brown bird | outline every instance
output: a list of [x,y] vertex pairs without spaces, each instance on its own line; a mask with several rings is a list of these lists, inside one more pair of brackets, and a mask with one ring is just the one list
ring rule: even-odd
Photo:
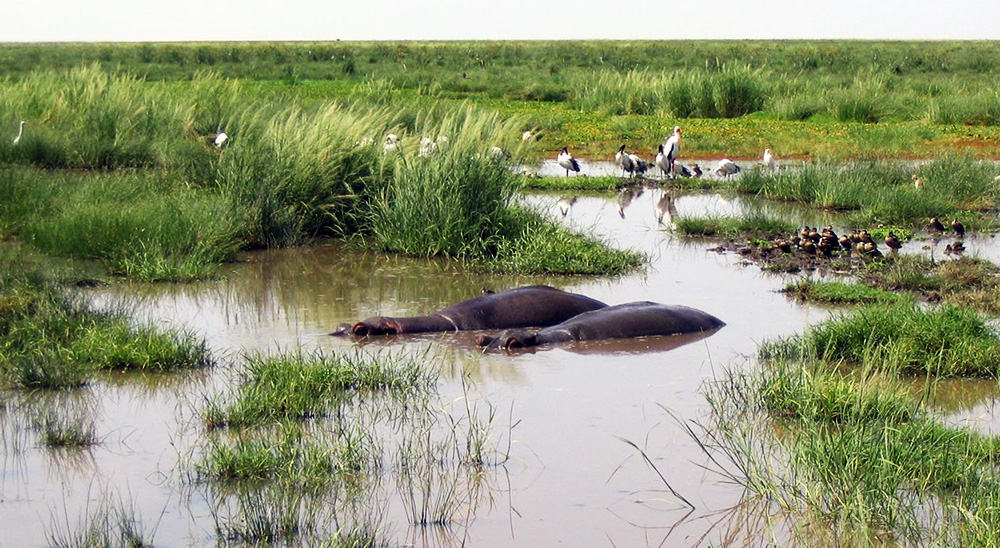
[[915,174],[912,176],[912,180],[916,189],[918,189],[922,188],[923,184],[922,180]]
[[944,226],[941,223],[936,217],[932,217],[929,224],[929,229],[936,232],[944,232],[945,230]]
[[839,243],[842,249],[849,251],[852,247],[853,243],[850,238],[846,235],[842,235],[839,240]]
[[886,237],[885,242],[888,247],[893,250],[901,249],[902,245],[898,238],[894,233],[890,231]]
[[957,241],[952,244],[952,248],[953,252],[959,253],[965,251],[965,247],[962,241]]
[[960,237],[964,237],[965,233],[965,229],[961,222],[956,219],[952,219],[951,226],[954,232]]

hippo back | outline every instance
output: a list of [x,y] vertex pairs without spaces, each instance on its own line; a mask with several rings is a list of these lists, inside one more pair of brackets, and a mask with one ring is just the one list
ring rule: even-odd
[[452,305],[435,313],[447,318],[462,330],[487,329],[505,329],[521,327],[545,327],[554,325],[586,312],[606,308],[607,304],[583,295],[567,292],[549,286],[538,285],[521,287],[498,293],[491,293]]

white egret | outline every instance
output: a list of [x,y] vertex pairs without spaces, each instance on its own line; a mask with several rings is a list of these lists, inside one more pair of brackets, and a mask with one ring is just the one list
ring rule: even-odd
[[669,172],[672,177],[674,174],[674,165],[680,153],[681,147],[681,128],[678,126],[674,126],[673,134],[666,138],[664,142],[664,150],[669,168]]
[[776,160],[772,153],[772,152],[769,148],[764,150],[763,154],[762,161],[765,167],[772,171],[776,169]]
[[224,132],[220,132],[214,138],[213,142],[216,147],[220,149],[224,147],[228,140],[228,135]]
[[740,172],[741,168],[737,164],[726,158],[720,160],[718,166],[714,171],[717,176],[728,177]]
[[26,122],[22,119],[19,124],[19,129],[17,134],[13,140],[13,145],[17,145],[20,141],[22,137],[23,133],[24,126]]
[[557,163],[566,170],[566,176],[569,177],[569,171],[580,172],[580,166],[578,162],[568,151],[567,147],[563,147],[560,153],[557,157]]

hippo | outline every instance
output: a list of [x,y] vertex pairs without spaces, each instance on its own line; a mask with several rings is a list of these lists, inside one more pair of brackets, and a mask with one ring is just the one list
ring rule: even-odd
[[452,305],[427,316],[405,317],[375,317],[351,324],[342,324],[330,335],[351,335],[360,336],[447,331],[490,329],[505,329],[552,326],[582,313],[608,307],[605,303],[583,295],[563,291],[549,286],[535,285],[516,288],[497,293],[484,291],[484,295]]
[[476,341],[479,347],[508,349],[571,341],[584,341],[684,334],[714,331],[726,325],[723,321],[701,310],[679,305],[668,305],[644,301],[611,306],[582,313],[563,322],[543,329],[535,334],[522,331],[505,331],[496,336],[483,335]]

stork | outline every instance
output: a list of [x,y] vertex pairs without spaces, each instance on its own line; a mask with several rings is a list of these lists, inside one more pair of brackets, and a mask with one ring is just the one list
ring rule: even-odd
[[13,145],[17,145],[20,141],[22,137],[23,133],[23,129],[25,124],[25,120],[21,120],[19,124],[19,129],[17,134],[13,140]]
[[569,171],[580,172],[580,167],[578,162],[568,151],[567,147],[563,147],[557,158],[557,163],[566,170],[566,176],[569,177]]
[[676,160],[679,156],[681,148],[681,129],[679,126],[675,126],[673,130],[673,134],[666,138],[664,142],[664,151],[669,167],[669,173],[672,177],[674,174],[674,165]]

